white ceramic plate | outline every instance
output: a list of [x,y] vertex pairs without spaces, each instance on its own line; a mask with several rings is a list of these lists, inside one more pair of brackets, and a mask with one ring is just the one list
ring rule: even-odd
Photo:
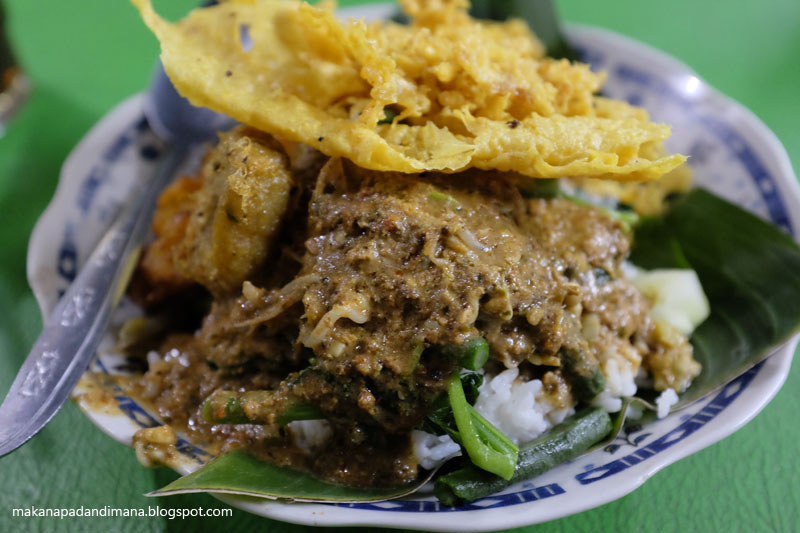
[[[224,496],[225,501],[253,513],[290,522],[319,525],[373,525],[451,531],[470,531],[503,529],[547,521],[598,506],[629,493],[662,468],[729,435],[754,417],[777,393],[788,373],[797,338],[778,349],[772,357],[695,405],[616,440],[613,445],[563,465],[535,479],[455,510],[441,506],[428,491],[400,501],[354,505],[292,504],[246,501]],[[750,112],[712,89],[681,63],[636,41],[597,28],[570,26],[567,35],[593,66],[609,72],[605,93],[646,107],[655,119],[674,125],[669,148],[690,155],[696,182],[770,220],[792,234],[800,235],[800,190],[786,154],[776,137]],[[77,266],[84,262],[120,205],[136,191],[137,183],[152,172],[163,148],[143,120],[141,97],[132,97],[102,119],[71,153],[63,168],[55,197],[37,224],[29,245],[28,277],[45,317],[74,276]],[[100,386],[115,399],[116,406],[104,406],[91,399],[97,394],[82,383],[72,395],[83,410],[105,433],[128,445],[135,430],[159,424],[154,416],[110,381]],[[187,473],[209,458],[206,452],[181,439],[182,473]],[[90,370],[114,374],[119,361],[102,351]],[[373,18],[387,15],[387,5],[358,8],[355,13]],[[117,323],[132,310],[126,303],[117,313]]]

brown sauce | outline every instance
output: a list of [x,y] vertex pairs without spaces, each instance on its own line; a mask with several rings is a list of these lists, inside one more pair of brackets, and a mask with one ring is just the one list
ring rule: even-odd
[[[150,250],[150,263],[161,265],[138,292],[160,291],[178,276],[181,284],[202,283],[216,296],[197,333],[169,336],[158,350],[162,355],[135,384],[136,394],[151,403],[164,422],[187,432],[196,442],[213,443],[220,451],[241,448],[273,462],[305,469],[334,482],[367,486],[401,485],[416,479],[418,466],[409,444],[409,432],[420,424],[434,401],[444,392],[446,379],[459,365],[445,348],[482,335],[488,342],[495,367],[526,365],[524,375],[542,380],[552,402],[562,407],[575,403],[560,364],[562,349],[581,351],[588,365],[601,365],[611,346],[639,363],[656,353],[661,361],[691,361],[691,347],[664,344],[647,315],[649,304],[621,275],[620,266],[629,251],[629,238],[622,225],[601,211],[562,199],[526,199],[506,176],[471,170],[458,176],[412,175],[367,171],[333,158],[320,169],[320,158],[309,157],[313,170],[290,153],[281,172],[294,180],[279,230],[276,225],[260,242],[250,228],[236,246],[238,260],[227,269],[213,246],[213,230],[189,238],[204,253],[191,254],[183,243],[177,260],[159,240],[181,238],[170,232],[160,235]],[[290,429],[273,424],[207,424],[200,415],[202,402],[217,388],[236,391],[271,390],[286,402],[310,403],[323,411],[334,433],[324,445],[308,451],[295,446]],[[213,202],[202,187],[191,187],[196,202],[182,198],[174,203],[190,214],[227,199],[222,165],[205,167],[200,182],[216,186]],[[240,130],[226,141],[242,144],[235,136],[253,134]],[[267,142],[275,154],[281,149]]]

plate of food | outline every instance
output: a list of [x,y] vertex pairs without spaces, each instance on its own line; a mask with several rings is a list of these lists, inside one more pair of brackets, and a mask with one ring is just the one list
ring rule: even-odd
[[[341,14],[293,1],[233,2],[197,10],[177,24],[165,22],[142,0],[134,2],[162,45],[162,61],[175,86],[191,100],[242,122],[211,146],[198,147],[160,199],[151,236],[95,360],[72,397],[99,429],[132,448],[145,466],[167,465],[186,475],[153,495],[209,491],[232,505],[271,518],[312,525],[370,525],[460,531],[512,528],[577,513],[626,495],[662,468],[723,438],[751,420],[776,394],[788,374],[800,321],[798,272],[800,255],[792,237],[800,232],[800,189],[780,142],[753,114],[712,89],[685,65],[645,45],[601,29],[569,25],[566,38],[584,62],[550,59],[523,21],[482,22],[470,17],[461,2],[402,2],[410,21],[386,23],[397,7],[378,3]],[[166,150],[144,117],[141,95],[120,104],[91,130],[65,162],[56,194],[30,239],[28,277],[46,317],[119,209],[155,169]]]

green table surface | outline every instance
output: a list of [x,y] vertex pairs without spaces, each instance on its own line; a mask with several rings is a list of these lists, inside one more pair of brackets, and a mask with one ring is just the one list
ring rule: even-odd
[[[34,223],[52,196],[63,159],[89,128],[118,102],[146,87],[158,46],[125,0],[6,0],[7,29],[17,54],[33,84],[31,97],[0,140],[0,218],[0,396],[4,395],[41,326],[38,310],[25,278],[25,259],[28,238]],[[800,369],[795,365],[782,391],[752,422],[728,438],[661,471],[633,493],[597,509],[522,530],[539,532],[616,530],[631,531],[796,531],[800,526],[800,423]],[[564,20],[606,27],[653,45],[686,62],[715,87],[752,109],[780,138],[797,168],[800,158],[800,2],[793,0],[746,1],[674,0],[669,2],[560,0],[560,13]],[[168,470],[146,470],[137,464],[133,451],[105,436],[69,402],[48,426],[21,449],[0,460],[0,531],[136,531],[227,530],[300,531],[308,528],[267,520],[236,510],[231,518],[207,519],[125,518],[12,518],[12,507],[145,507],[156,502],[141,495],[175,478]],[[162,498],[160,506],[181,508],[225,506],[208,495]],[[172,17],[182,15],[195,0],[160,0],[157,5]]]

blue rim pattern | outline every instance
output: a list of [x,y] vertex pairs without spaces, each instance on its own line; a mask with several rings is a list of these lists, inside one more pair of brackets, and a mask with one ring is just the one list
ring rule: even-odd
[[[630,454],[598,467],[593,467],[574,477],[580,484],[585,485],[613,476],[660,453],[692,434],[712,420],[735,400],[747,387],[760,370],[763,362],[728,384],[715,397],[696,413],[676,427]],[[711,133],[723,142],[748,171],[766,205],[771,221],[792,234],[789,217],[774,178],[755,152],[739,133],[720,120],[698,114],[697,119]],[[108,171],[127,151],[136,150],[142,161],[151,162],[159,157],[159,149],[143,138],[153,136],[144,118],[139,118],[119,135],[101,155],[100,159],[81,183],[75,205],[84,216],[91,210],[98,189],[107,184]],[[451,508],[430,500],[398,500],[385,502],[358,504],[331,504],[349,508],[375,511],[408,512],[449,512],[479,510],[511,506],[561,495],[567,492],[558,482],[538,487],[528,482],[521,485],[523,490],[483,498],[461,507]],[[695,104],[674,90],[663,80],[629,65],[623,65],[615,68],[615,75],[637,85],[644,90],[677,100],[688,106]],[[73,223],[67,223],[57,254],[57,272],[64,282],[70,283],[74,279],[77,267],[78,251],[74,239],[76,229]],[[152,427],[160,424],[151,414],[116,385],[115,396],[121,410],[140,427]],[[177,446],[181,453],[199,462],[207,461],[211,454],[181,438]],[[584,57],[596,65],[602,63],[604,59],[601,53],[595,50],[584,50]],[[106,374],[111,374],[100,360],[95,360],[95,369]],[[637,96],[633,95],[628,98],[634,101]]]
[[[758,188],[760,194],[765,203],[771,221],[789,234],[793,234],[788,214],[784,203],[778,191],[774,179],[758,156],[741,135],[727,124],[715,117],[706,114],[696,113],[697,121],[703,125],[721,141],[743,165]],[[614,72],[616,78],[637,84],[649,92],[677,101],[686,106],[695,106],[696,101],[686,97],[674,89],[662,79],[627,65],[619,65]]]
[[577,475],[576,480],[583,485],[590,484],[614,475],[635,465],[671,447],[675,444],[688,437],[713,419],[737,398],[757,374],[763,364],[763,361],[724,386],[720,392],[706,405],[675,428],[652,442],[621,458]]

